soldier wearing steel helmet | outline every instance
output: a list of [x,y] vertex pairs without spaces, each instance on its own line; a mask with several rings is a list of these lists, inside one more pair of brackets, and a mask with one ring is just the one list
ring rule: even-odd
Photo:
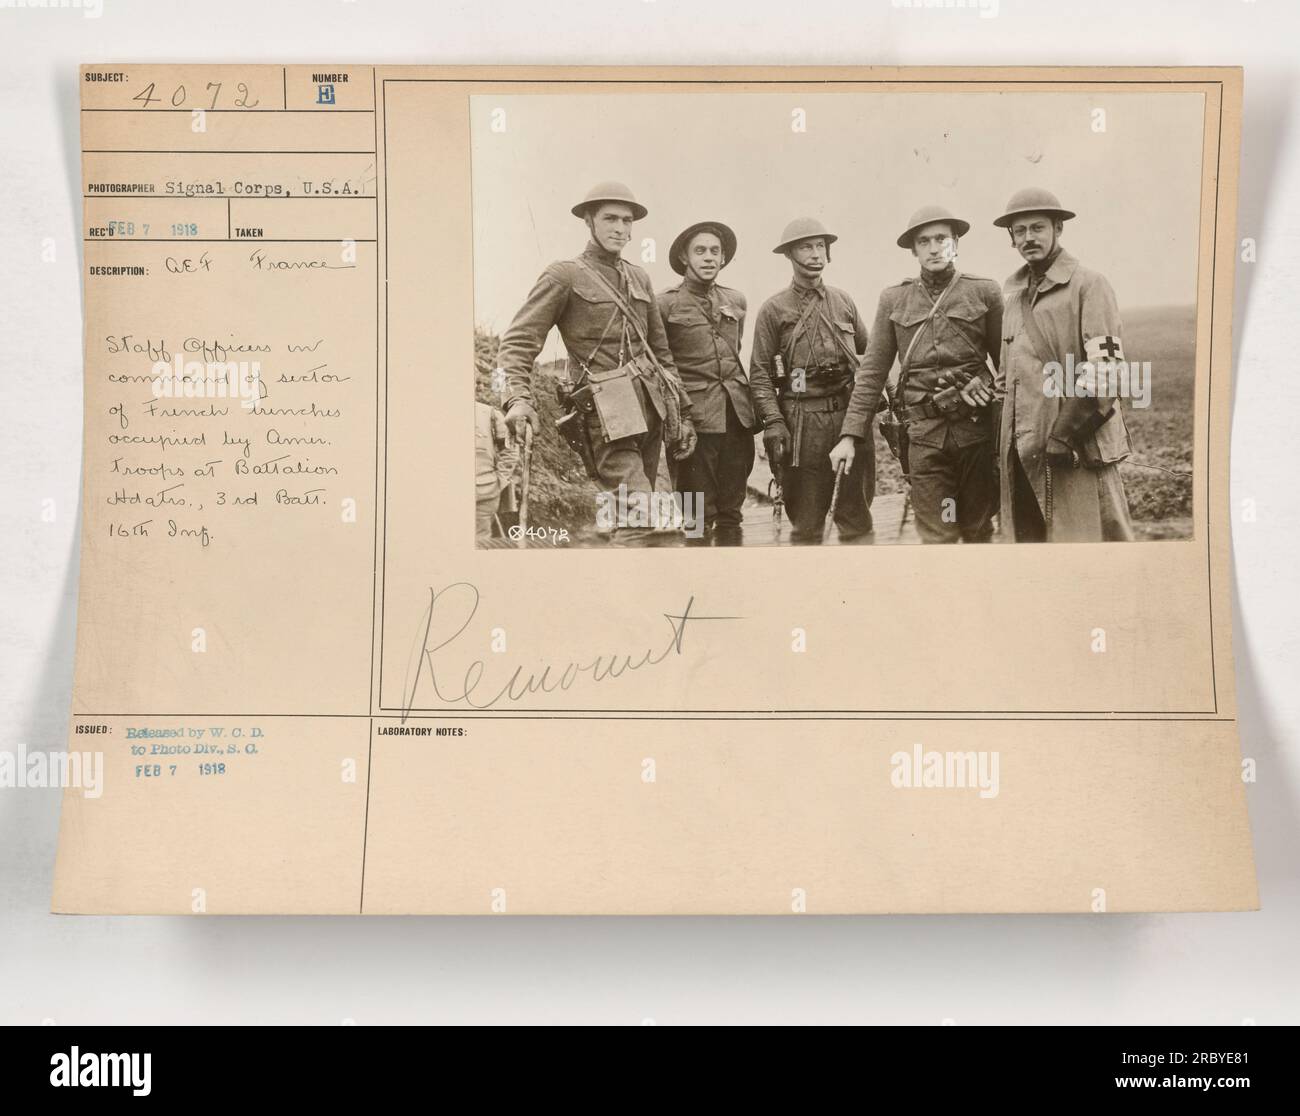
[[[1064,222],[1076,217],[1050,191],[1035,187],[1017,191],[993,225],[1005,228],[1025,264],[1008,279],[1003,290],[1006,307],[997,387],[1004,396],[1000,437],[1002,521],[1015,541],[1124,541],[1133,538],[1127,501],[1118,465],[1132,450],[1119,400],[1095,389],[1112,362],[1123,361],[1122,324],[1114,292],[1105,277],[1085,267],[1060,245]],[[1052,369],[1087,369],[1080,382],[1063,394]]]
[[[558,329],[568,355],[573,403],[584,425],[592,471],[611,507],[627,507],[627,496],[648,498],[654,492],[662,442],[675,460],[690,456],[696,444],[690,396],[681,387],[648,272],[621,258],[634,222],[648,214],[625,184],[610,181],[597,184],[570,211],[585,222],[591,239],[578,258],[551,263],[543,272],[502,338],[497,359],[505,374],[506,422],[522,442],[525,428],[539,424],[532,391],[532,369],[552,327]],[[633,525],[614,530],[615,542],[649,541],[655,525]]]
[[740,354],[747,304],[743,293],[717,282],[719,274],[735,257],[738,239],[731,228],[718,221],[701,221],[687,227],[674,239],[669,252],[670,265],[683,281],[659,293],[658,299],[669,344],[683,385],[691,398],[698,441],[694,454],[680,462],[675,485],[684,500],[702,501],[703,506],[694,509],[703,529],[699,541],[716,545],[739,545],[742,541],[742,507],[754,458],[755,417],[748,383]]
[[870,435],[870,424],[896,358],[900,366],[893,407],[906,432],[906,448],[899,452],[909,476],[918,535],[926,543],[987,542],[992,538],[997,485],[994,473],[992,387],[1001,346],[1003,306],[997,282],[966,274],[956,268],[958,242],[971,226],[941,206],[929,205],[917,210],[895,242],[917,257],[920,273],[886,289],[881,294],[868,348],[858,371],[840,441],[830,455],[832,464],[852,463]]
[[[849,294],[824,282],[822,274],[831,257],[830,247],[838,238],[814,218],[799,218],[787,225],[773,252],[788,256],[792,270],[792,284],[764,302],[756,318],[750,369],[750,386],[757,415],[764,427],[765,451],[775,471],[783,466],[782,485],[794,543],[820,543],[834,492],[835,474],[828,455],[838,441],[860,356],[867,348],[868,332]],[[842,481],[835,517],[841,542],[867,541],[872,528],[870,510],[875,480],[874,451],[858,453]]]

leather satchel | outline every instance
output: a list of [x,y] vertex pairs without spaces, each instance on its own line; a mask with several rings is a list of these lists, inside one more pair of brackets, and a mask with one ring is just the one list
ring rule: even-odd
[[601,372],[591,370],[587,375],[587,382],[575,395],[589,389],[605,442],[610,442],[647,433],[648,427],[643,409],[634,382],[632,365],[624,364],[613,370]]

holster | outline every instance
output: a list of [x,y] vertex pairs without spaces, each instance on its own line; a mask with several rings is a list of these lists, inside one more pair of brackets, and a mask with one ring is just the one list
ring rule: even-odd
[[896,389],[891,391],[887,384],[882,394],[884,406],[879,424],[880,431],[893,455],[899,462],[904,478],[908,478],[909,470],[908,460],[909,452],[909,443],[906,422],[900,419],[896,405],[901,399],[901,392]]
[[589,479],[599,480],[587,429],[586,416],[579,410],[573,410],[566,414],[556,422],[557,431],[571,448],[579,455]]
[[893,456],[898,460],[904,476],[908,476],[909,468],[908,459],[910,446],[906,423],[898,421],[891,410],[883,414],[879,424],[879,428]]
[[588,395],[585,400],[576,398],[573,384],[567,378],[556,381],[556,393],[558,402],[565,413],[556,422],[556,430],[574,452],[578,454],[588,476],[594,480],[598,480],[593,452],[589,437],[586,416],[595,408]]

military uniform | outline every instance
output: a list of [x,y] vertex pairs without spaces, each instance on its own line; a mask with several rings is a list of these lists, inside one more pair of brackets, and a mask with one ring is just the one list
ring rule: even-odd
[[[750,369],[750,387],[757,415],[765,427],[783,421],[791,432],[792,454],[781,478],[785,505],[792,524],[792,542],[820,542],[836,479],[827,455],[839,439],[858,361],[848,355],[864,353],[869,333],[848,293],[825,284],[819,277],[813,284],[798,280],[765,302],[757,315]],[[835,517],[842,541],[857,540],[871,531],[870,507],[875,487],[874,451],[857,455],[843,482]],[[786,378],[778,383],[775,358],[781,356]],[[802,369],[803,391],[795,380]]]
[[[683,282],[660,293],[658,300],[669,344],[683,388],[690,397],[698,441],[695,452],[677,465],[676,489],[685,497],[699,494],[704,501],[700,513],[706,535],[712,534],[719,543],[738,544],[747,482],[753,466],[755,417],[750,391],[740,355],[747,304],[742,293],[714,282],[704,283],[695,274],[684,274]],[[670,254],[674,271],[686,272],[677,255],[695,232],[716,230],[724,240],[727,263],[736,249],[734,235],[725,226],[703,223],[689,228],[678,237]]]
[[[1006,281],[999,387],[1004,396],[1001,443],[1003,458],[1002,496],[1004,513],[1018,541],[1130,541],[1133,535],[1126,495],[1117,465],[1131,454],[1131,443],[1118,398],[1072,399],[1050,396],[1044,389],[1044,362],[1054,361],[1066,366],[1072,356],[1075,365],[1100,358],[1123,359],[1122,325],[1113,289],[1103,275],[1082,266],[1072,255],[1061,248],[1032,294],[1030,268],[1022,267]],[[1102,414],[1114,404],[1109,416],[1079,444],[1080,467],[1050,469],[1051,500],[1048,496],[1047,442],[1067,411],[1080,407]],[[1023,314],[1031,313],[1049,351],[1039,355]]]
[[482,542],[490,539],[493,519],[498,513],[502,494],[513,479],[520,457],[518,449],[511,438],[502,413],[487,404],[475,401],[476,540]]
[[[906,279],[881,293],[867,351],[859,370],[842,432],[863,441],[870,437],[870,424],[893,363],[910,352],[900,405],[909,441],[908,463],[917,528],[922,541],[936,543],[989,541],[997,493],[992,445],[994,430],[991,407],[974,408],[958,398],[937,408],[934,395],[950,385],[961,386],[974,375],[992,384],[994,376],[986,361],[999,358],[1002,333],[1002,300],[997,282],[952,271],[934,280],[926,275]],[[947,513],[946,500],[953,500],[955,516]],[[931,318],[936,299],[943,298]]]
[[[596,411],[584,412],[600,485],[616,495],[621,484],[631,493],[651,493],[655,488],[662,442],[676,440],[675,419],[691,419],[691,402],[680,383],[647,271],[599,247],[593,241],[577,259],[552,263],[545,269],[501,340],[497,360],[506,375],[506,408],[517,401],[532,402],[531,370],[552,327],[558,328],[569,359],[571,377],[580,384],[587,373],[611,371],[627,363],[641,351],[638,326],[668,378],[637,374],[633,381],[647,427],[644,434],[607,441]],[[636,318],[636,328],[627,322],[619,305],[620,298]]]
[[[1016,541],[1127,541],[1134,538],[1118,463],[1130,456],[1131,444],[1119,400],[1103,395],[1062,394],[1048,388],[1047,365],[1054,363],[1062,369],[1124,360],[1121,320],[1114,292],[1105,277],[1083,266],[1057,242],[1051,254],[1034,267],[1027,263],[1009,278],[1004,289],[1006,308],[996,390],[1003,398],[1000,438],[1002,518]],[[1015,193],[993,225],[1011,230],[1016,217],[1041,214],[1061,223],[1076,216],[1047,191],[1034,186]]]

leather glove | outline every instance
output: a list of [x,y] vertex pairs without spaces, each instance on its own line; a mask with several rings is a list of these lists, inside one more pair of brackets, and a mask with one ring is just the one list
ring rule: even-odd
[[506,421],[507,425],[518,442],[522,445],[525,440],[525,427],[531,425],[536,432],[540,425],[540,420],[537,412],[531,404],[524,400],[515,400],[510,406],[506,414]]
[[697,445],[698,435],[690,418],[682,417],[680,421],[680,429],[673,453],[674,460],[684,460],[692,455]]
[[1062,439],[1054,436],[1049,436],[1046,448],[1046,460],[1048,465],[1055,469],[1071,469],[1077,467],[1080,462],[1080,457],[1077,451]]
[[779,465],[784,464],[791,450],[791,436],[789,430],[784,421],[778,419],[766,427],[763,434],[763,440],[768,460],[770,465]]

